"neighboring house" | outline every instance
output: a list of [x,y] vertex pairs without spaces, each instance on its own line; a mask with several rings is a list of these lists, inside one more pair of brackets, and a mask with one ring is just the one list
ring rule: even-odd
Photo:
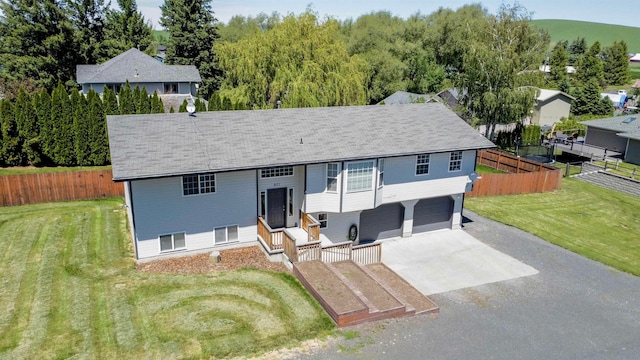
[[[542,65],[539,67],[539,71],[546,73],[550,73],[551,69],[551,66],[549,65]],[[576,68],[573,66],[566,66],[566,72],[569,74],[573,74],[576,72]]]
[[630,115],[580,122],[587,127],[585,138],[585,144],[596,146],[622,153],[625,161],[640,165],[640,115]]
[[556,90],[540,89],[540,93],[537,98],[537,102],[534,107],[534,111],[530,123],[542,126],[550,126],[557,122],[559,122],[561,118],[568,118],[570,113],[571,104],[574,99],[575,98],[561,91]]
[[184,98],[196,95],[197,87],[202,80],[196,67],[192,65],[167,65],[136,49],[133,48],[101,64],[95,65],[76,65],[76,72],[77,81],[82,87],[82,92],[86,94],[91,88],[101,95],[105,86],[118,93],[121,87],[128,81],[132,88],[138,87],[146,87],[147,93],[152,94],[157,91],[159,95],[170,95]]
[[435,95],[429,94],[420,94],[412,93],[404,91],[398,91],[384,99],[377,104],[380,105],[386,105],[403,104],[420,103],[439,102],[440,100]]
[[451,109],[455,111],[458,109],[460,104],[459,99],[460,95],[457,89],[453,88],[454,89],[448,89],[444,90],[437,94],[438,97]]
[[600,96],[602,99],[607,98],[611,101],[615,108],[620,109],[624,107],[627,100],[627,96],[626,92],[620,92],[616,93],[600,93]]
[[190,116],[186,113],[108,116],[108,128],[114,181],[123,181],[130,228],[138,259],[160,256],[175,252],[207,249],[242,243],[257,243],[259,216],[272,228],[299,228],[308,214],[318,220],[323,241],[342,242],[348,240],[352,229],[360,230],[351,240],[362,242],[432,230],[457,228],[461,226],[464,193],[472,188],[470,174],[475,170],[476,150],[495,147],[441,103],[388,106],[365,106],[207,112]]
[[638,53],[630,57],[630,62],[640,62],[640,53]]

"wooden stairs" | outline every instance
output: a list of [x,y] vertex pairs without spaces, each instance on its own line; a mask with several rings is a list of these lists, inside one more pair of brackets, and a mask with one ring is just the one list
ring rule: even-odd
[[361,265],[351,261],[343,261],[328,263],[315,260],[293,263],[293,273],[305,287],[319,302],[324,309],[339,327],[349,326],[378,320],[423,314],[439,314],[439,308],[435,303],[421,293],[401,277],[382,263],[376,263],[368,265]]

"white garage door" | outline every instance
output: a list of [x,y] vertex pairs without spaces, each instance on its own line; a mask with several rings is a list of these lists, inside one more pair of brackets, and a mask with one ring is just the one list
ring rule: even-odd
[[451,220],[453,208],[453,200],[449,196],[443,197],[428,199],[422,199],[414,206],[413,233],[416,233],[430,231],[441,229],[447,229],[451,227]]
[[361,242],[369,240],[374,240],[392,237],[401,236],[402,230],[402,224],[404,217],[404,207],[399,203],[383,205],[371,210],[366,210],[361,213],[360,218],[360,233],[359,238]]

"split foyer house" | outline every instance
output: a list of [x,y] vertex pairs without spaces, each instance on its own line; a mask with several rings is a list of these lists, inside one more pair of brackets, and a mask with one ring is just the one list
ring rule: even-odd
[[91,88],[101,95],[105,86],[117,93],[127,80],[133,89],[137,86],[141,88],[145,87],[149,94],[156,92],[161,96],[188,97],[196,95],[197,87],[201,80],[199,72],[194,65],[167,65],[148,55],[134,48],[133,48],[101,64],[89,65],[76,65],[76,72],[77,82],[82,86],[82,93],[86,94]]
[[634,114],[580,122],[587,127],[584,144],[609,149],[621,153],[624,161],[640,165],[640,114]]
[[265,229],[307,230],[309,222],[317,224],[323,243],[353,242],[362,243],[390,237],[408,237],[413,233],[461,227],[464,193],[471,189],[477,150],[495,146],[439,102],[424,104],[206,112],[190,116],[186,113],[108,116],[108,127],[114,180],[123,182],[131,232],[138,260],[181,251],[200,250],[244,243],[255,243]]

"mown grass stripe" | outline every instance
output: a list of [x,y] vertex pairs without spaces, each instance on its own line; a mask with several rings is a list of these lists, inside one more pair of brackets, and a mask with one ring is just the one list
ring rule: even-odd
[[31,309],[33,296],[36,291],[36,284],[41,256],[46,239],[46,235],[50,227],[49,217],[35,217],[28,222],[12,221],[2,230],[11,230],[10,234],[15,235],[12,239],[13,246],[11,252],[7,253],[1,265],[3,277],[9,283],[4,283],[0,291],[3,295],[0,310],[3,310],[2,323],[0,330],[0,352],[17,347],[20,341],[23,332],[29,323],[29,313]]

